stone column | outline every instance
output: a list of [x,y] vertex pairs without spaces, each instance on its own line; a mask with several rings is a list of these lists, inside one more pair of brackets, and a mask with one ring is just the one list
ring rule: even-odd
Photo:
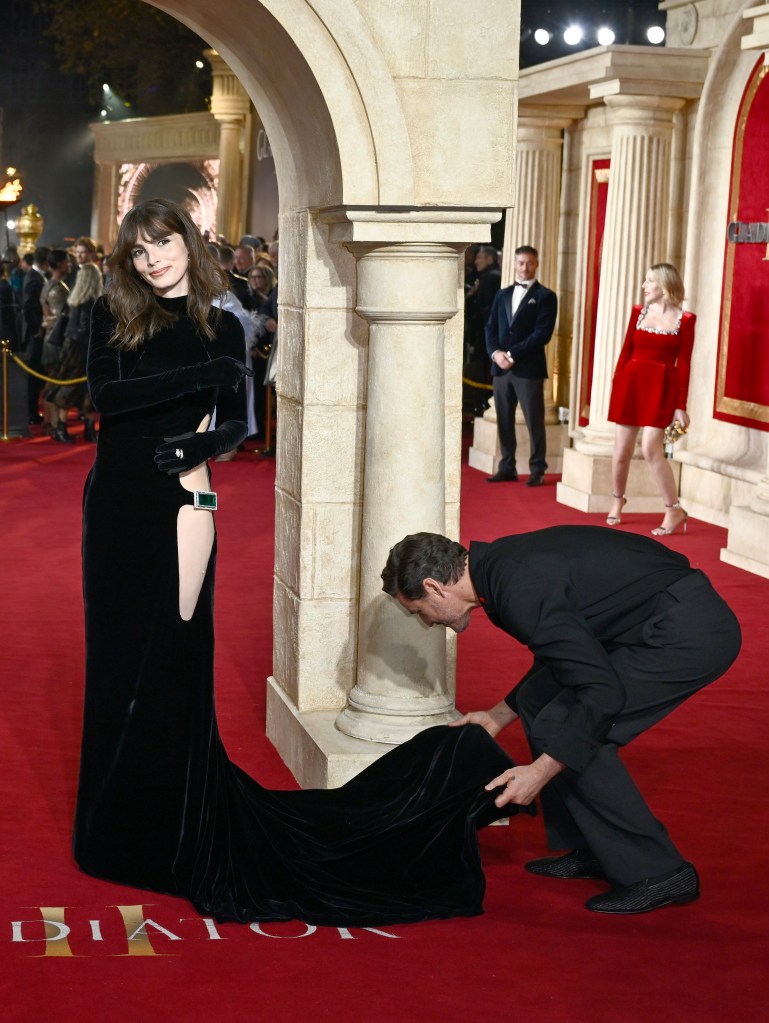
[[[674,114],[684,105],[684,99],[662,96],[611,95],[605,97],[612,134],[611,167],[597,318],[589,423],[582,436],[575,440],[574,449],[565,453],[563,479],[558,488],[558,501],[585,511],[607,511],[611,497],[610,463],[614,428],[607,418],[612,378],[624,336],[631,306],[641,300],[641,283],[650,264],[667,258],[670,193],[670,164]],[[643,462],[632,468],[628,494],[633,503],[630,510],[645,511],[659,508],[659,497],[652,481],[642,479]]]
[[[358,259],[358,312],[370,322],[359,607],[357,679],[347,706],[337,718],[337,728],[352,737],[397,744],[429,725],[445,723],[454,717],[452,693],[447,685],[446,634],[444,628],[427,629],[382,593],[381,572],[391,546],[409,532],[426,531],[445,533],[445,431],[443,359],[445,321],[457,313],[458,247],[428,243],[374,246],[351,245]],[[415,443],[406,445],[396,443],[399,429],[413,431]],[[400,426],[394,416],[397,409],[412,416]]]
[[98,162],[96,166],[96,172],[94,176],[94,196],[91,229],[91,235],[105,246],[105,251],[109,251],[116,239],[118,226],[116,215],[119,181],[119,172],[117,162]]
[[244,137],[249,120],[250,99],[235,75],[214,50],[206,50],[205,55],[212,67],[213,87],[211,102],[211,112],[220,124],[219,157],[219,177],[217,219],[217,232],[219,236],[236,243],[245,231],[243,194],[244,156],[247,141]]
[[[539,251],[538,279],[552,290],[556,287],[562,163],[563,129],[573,120],[537,112],[527,113],[523,107],[519,109],[518,128],[517,171],[517,203],[506,215],[502,270],[502,287],[508,285],[514,278],[514,251],[517,246],[528,243]],[[549,379],[545,389],[546,411],[546,423],[557,423],[557,411],[553,399],[552,387],[555,347],[552,341],[546,348]]]
[[[516,184],[516,205],[506,211],[502,266],[502,287],[509,285],[514,278],[514,252],[518,246],[528,244],[539,250],[538,280],[556,291],[559,240],[563,129],[584,113],[582,108],[545,108],[521,105],[518,114]],[[545,384],[548,465],[551,472],[561,472],[562,449],[568,444],[568,429],[558,425],[557,397],[553,390],[556,377],[554,370],[558,362],[562,368],[568,364],[566,357],[558,359],[560,341],[557,329],[546,349],[549,380]],[[469,454],[469,465],[490,474],[496,471],[501,454],[498,448],[496,414],[493,398],[482,418],[475,419],[473,441]],[[520,407],[517,414],[517,463],[521,473],[528,473],[529,439]],[[569,393],[567,380],[561,387],[561,393]]]

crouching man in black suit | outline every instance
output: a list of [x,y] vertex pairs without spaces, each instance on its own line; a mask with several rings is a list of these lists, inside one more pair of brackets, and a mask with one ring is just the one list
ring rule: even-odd
[[557,314],[557,296],[537,281],[538,253],[535,248],[525,245],[515,249],[515,283],[497,292],[485,328],[486,347],[492,362],[492,379],[500,445],[502,456],[497,472],[488,478],[489,482],[517,481],[515,419],[517,404],[521,405],[530,438],[529,478],[526,486],[540,486],[547,468],[544,390],[544,382],[548,375],[544,349],[552,336]]
[[469,713],[454,724],[480,723],[493,737],[519,716],[531,749],[532,763],[517,766],[489,781],[488,790],[504,785],[495,805],[527,805],[540,796],[549,848],[569,852],[528,862],[528,872],[555,878],[591,878],[609,881],[614,887],[587,900],[586,907],[595,912],[625,914],[646,912],[667,904],[689,902],[699,896],[699,881],[694,866],[683,858],[660,821],[655,818],[619,757],[619,750],[729,668],[739,652],[741,640],[738,620],[701,571],[692,569],[686,557],[649,538],[590,526],[558,526],[465,547],[438,534],[420,533],[406,537],[391,549],[382,577],[384,590],[426,625],[442,624],[460,633],[468,626],[471,612],[482,607],[492,623],[529,648],[534,658],[530,668],[509,694],[489,710]]

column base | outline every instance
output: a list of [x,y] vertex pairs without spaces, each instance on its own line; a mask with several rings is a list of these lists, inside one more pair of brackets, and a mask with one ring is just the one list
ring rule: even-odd
[[273,677],[267,680],[266,734],[302,788],[335,788],[341,786],[392,748],[396,744],[374,743],[354,738],[341,732],[334,724],[339,714],[339,709],[300,712]]
[[339,732],[355,739],[370,743],[397,745],[410,739],[426,728],[448,724],[460,715],[452,708],[434,714],[397,716],[384,713],[374,713],[349,705],[336,716],[336,727]]
[[[571,448],[564,451],[562,480],[557,484],[556,498],[559,503],[586,513],[605,513],[609,511],[612,499],[611,458],[607,456],[586,454]],[[625,513],[660,513],[663,503],[655,482],[642,457],[632,459],[626,490],[628,502],[624,509]],[[670,460],[676,484],[680,484],[681,464]]]
[[[496,418],[479,418],[474,419],[473,443],[469,450],[469,465],[489,475],[496,473],[501,457],[497,432]],[[563,453],[569,443],[568,428],[567,424],[551,424],[546,426],[546,456],[548,464],[548,473],[561,474]],[[528,475],[530,448],[528,431],[524,423],[516,426],[516,470],[521,475]]]
[[729,564],[765,578],[769,578],[769,517],[746,507],[731,507],[729,514],[727,547],[720,550],[721,560]]

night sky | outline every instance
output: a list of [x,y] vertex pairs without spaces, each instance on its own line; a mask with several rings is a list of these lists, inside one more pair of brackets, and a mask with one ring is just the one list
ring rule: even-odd
[[[9,219],[17,217],[22,204],[36,203],[46,223],[41,241],[50,245],[60,244],[90,231],[93,178],[93,146],[88,124],[99,119],[99,109],[89,102],[85,85],[80,78],[58,72],[52,41],[44,37],[45,16],[34,11],[32,0],[0,0],[0,106],[5,112],[0,144],[0,163],[18,167],[24,186],[22,203],[9,209]],[[618,43],[642,43],[644,29],[653,22],[664,25],[664,14],[658,13],[656,0],[602,0],[522,0],[521,66],[528,66],[597,45],[591,36],[579,48],[568,47],[556,37],[544,48],[533,41],[533,31],[540,25],[560,34],[571,20],[607,23],[616,31]],[[1,234],[0,249],[5,247],[5,234]]]

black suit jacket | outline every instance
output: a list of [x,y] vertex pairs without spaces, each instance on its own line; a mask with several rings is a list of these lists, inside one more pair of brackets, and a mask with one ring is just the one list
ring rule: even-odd
[[557,298],[554,292],[535,281],[526,291],[511,322],[508,312],[513,286],[501,289],[494,298],[485,330],[486,346],[490,358],[495,350],[509,351],[514,361],[513,369],[505,372],[492,361],[492,376],[498,376],[510,371],[515,376],[530,379],[545,379],[548,375],[544,348],[551,338],[557,315]]
[[40,299],[45,279],[44,275],[33,267],[25,273],[22,292],[22,306],[24,322],[24,341],[25,347],[29,345],[31,341],[42,338],[43,328],[43,312]]
[[[576,698],[568,713],[563,713],[547,752],[576,771],[583,770],[623,707],[626,697],[623,681],[617,676],[609,656],[614,641],[649,620],[661,592],[693,572],[686,557],[647,537],[590,526],[559,526],[502,538],[490,543],[472,542],[468,562],[472,584],[490,621],[530,649],[535,658],[532,671],[547,664],[559,685],[571,690]],[[515,689],[505,699],[515,710]]]

